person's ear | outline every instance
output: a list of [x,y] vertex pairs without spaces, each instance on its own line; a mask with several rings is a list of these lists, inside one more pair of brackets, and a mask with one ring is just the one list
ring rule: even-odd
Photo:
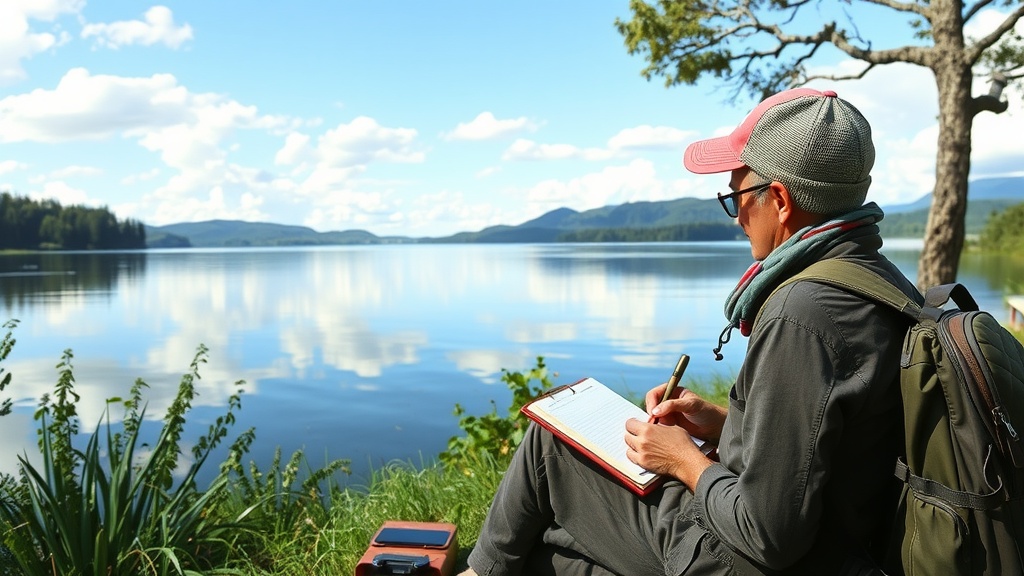
[[787,187],[782,182],[774,181],[768,189],[768,201],[773,204],[777,211],[780,224],[786,224],[789,220],[793,218],[796,207],[795,203]]

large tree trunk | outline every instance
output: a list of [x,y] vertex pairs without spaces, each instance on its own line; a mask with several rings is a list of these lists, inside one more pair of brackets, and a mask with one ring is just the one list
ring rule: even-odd
[[939,105],[939,131],[936,162],[936,179],[918,271],[917,285],[921,288],[955,281],[965,234],[965,221],[971,148],[971,131],[974,112],[971,106],[972,71],[970,65],[963,62],[962,20],[960,16],[960,1],[938,1],[933,4],[936,11],[945,13],[946,17],[933,20],[933,36],[938,56],[931,64],[937,82]]

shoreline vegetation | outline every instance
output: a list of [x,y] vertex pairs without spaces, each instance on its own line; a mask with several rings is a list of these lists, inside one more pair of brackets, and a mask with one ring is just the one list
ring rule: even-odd
[[[194,443],[182,436],[208,350],[200,344],[155,438],[142,438],[146,383],[139,379],[120,397],[107,399],[107,412],[92,435],[80,434],[72,351],[66,350],[57,366],[59,377],[51,393],[43,397],[35,414],[40,458],[19,457],[19,476],[0,475],[0,575],[86,574],[90,575],[187,574],[293,575],[353,573],[375,530],[386,520],[445,521],[458,525],[461,566],[472,547],[498,483],[525,431],[526,423],[518,408],[554,385],[541,356],[534,367],[524,372],[503,371],[502,379],[513,396],[507,411],[500,413],[494,400],[490,414],[470,415],[458,404],[453,409],[464,435],[452,437],[445,452],[429,462],[396,461],[374,471],[366,486],[341,487],[337,475],[348,473],[348,460],[337,459],[315,469],[300,450],[285,459],[279,451],[266,469],[244,459],[257,434],[254,428],[237,433],[231,429],[244,401],[238,392],[230,398],[226,412]],[[15,344],[16,320],[3,324],[6,334],[0,342],[0,396],[14,379],[2,366]],[[721,379],[707,390],[721,402],[726,401],[728,383]],[[206,487],[197,485],[198,471],[213,468],[219,472]],[[11,412],[10,399],[0,404],[0,416]],[[227,448],[227,454],[220,463],[209,458]]]
[[137,249],[146,248],[146,234],[144,224],[135,220],[119,220],[106,208],[92,208],[81,206],[64,207],[54,200],[37,201],[3,192],[0,196],[0,249],[21,250],[94,250]]

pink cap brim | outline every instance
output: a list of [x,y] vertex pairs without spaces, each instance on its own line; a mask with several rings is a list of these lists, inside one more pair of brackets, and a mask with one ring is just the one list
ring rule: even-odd
[[708,174],[726,172],[744,167],[746,164],[740,160],[730,144],[731,135],[698,141],[691,144],[686,148],[683,158],[683,163],[686,169],[697,174]]
[[740,157],[754,128],[766,111],[772,107],[794,99],[806,96],[827,96],[835,97],[836,93],[832,91],[821,92],[808,88],[797,88],[775,94],[759,103],[735,130],[729,135],[695,142],[688,146],[683,157],[684,166],[691,172],[699,174],[709,174],[731,171],[747,166]]

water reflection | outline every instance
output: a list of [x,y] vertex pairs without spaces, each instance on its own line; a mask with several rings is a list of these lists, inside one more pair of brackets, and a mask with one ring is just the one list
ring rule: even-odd
[[12,254],[0,256],[0,294],[5,310],[17,310],[38,302],[47,305],[81,298],[83,294],[110,296],[121,281],[129,282],[145,273],[147,253],[143,252],[129,252],[109,253],[81,252]]

